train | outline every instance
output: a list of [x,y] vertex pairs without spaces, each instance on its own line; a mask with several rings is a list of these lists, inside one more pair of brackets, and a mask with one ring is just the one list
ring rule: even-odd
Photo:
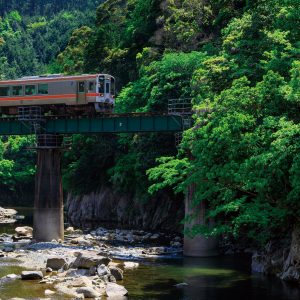
[[48,113],[58,115],[74,115],[91,114],[107,112],[112,112],[115,104],[115,78],[107,74],[89,74],[69,76],[61,74],[53,74],[51,75],[29,76],[14,80],[4,80],[0,81],[0,114],[9,116],[14,115],[18,115],[20,108],[33,107],[40,107],[44,114]]

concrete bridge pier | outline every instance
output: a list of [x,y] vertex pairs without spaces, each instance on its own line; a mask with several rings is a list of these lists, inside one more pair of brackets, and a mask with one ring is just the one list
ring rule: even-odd
[[34,213],[33,238],[37,241],[49,241],[61,239],[63,240],[64,236],[63,202],[62,180],[61,169],[61,150],[58,148],[37,148],[37,169],[35,181],[35,192]]
[[[203,236],[199,235],[193,238],[190,237],[185,234],[184,239],[184,248],[183,252],[185,256],[196,257],[203,257],[218,256],[218,239],[214,237],[207,238]],[[191,185],[188,189],[187,194],[185,200],[185,216],[193,215],[194,216],[193,220],[185,225],[185,230],[190,228],[196,225],[201,225],[205,224],[210,225],[214,225],[212,220],[207,221],[205,217],[206,209],[206,204],[207,203],[203,202],[199,205],[195,207],[192,202],[192,200],[195,190],[195,185]]]

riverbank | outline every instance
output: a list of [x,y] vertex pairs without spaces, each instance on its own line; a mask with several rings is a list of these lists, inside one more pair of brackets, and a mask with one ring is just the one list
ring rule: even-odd
[[[32,239],[30,227],[16,228],[16,234],[1,234],[0,239],[0,264],[8,263],[23,270],[27,270],[26,275],[23,271],[12,274],[5,274],[1,279],[0,284],[5,286],[13,281],[19,281],[30,280],[33,286],[39,286],[33,290],[38,290],[46,296],[52,295],[55,300],[60,297],[81,299],[85,297],[98,299],[102,297],[122,297],[128,294],[126,288],[119,283],[124,280],[123,273],[128,269],[132,270],[138,267],[140,259],[157,259],[161,257],[171,258],[181,257],[182,249],[182,240],[180,236],[168,235],[161,233],[152,233],[143,231],[125,230],[108,230],[102,227],[83,235],[82,230],[75,230],[71,227],[66,230],[66,241],[53,241],[49,243],[35,243]],[[157,246],[162,244],[166,246]]]
[[[10,234],[6,233],[0,235],[0,285],[0,299],[12,299],[16,297],[23,299],[75,299],[83,296],[77,292],[77,288],[86,288],[84,292],[95,292],[96,299],[114,299],[107,296],[107,286],[114,287],[128,294],[118,299],[138,300],[142,299],[173,300],[192,300],[207,299],[208,293],[210,300],[222,300],[227,297],[232,300],[236,300],[243,296],[244,300],[265,299],[263,300],[300,299],[300,289],[296,286],[291,286],[277,278],[264,276],[258,273],[251,273],[251,255],[237,255],[242,249],[231,249],[231,244],[226,244],[224,248],[230,255],[208,258],[188,258],[182,256],[182,237],[177,234],[136,230],[109,229],[102,227],[92,230],[82,231],[71,227],[67,228],[65,242],[53,241],[49,243],[35,243],[30,237],[31,232],[19,228],[18,233],[14,230],[22,225],[30,225],[32,213],[29,209],[23,211],[29,214],[23,219],[18,219],[14,225],[9,225]],[[21,279],[22,271],[39,272],[40,279],[27,280]],[[78,257],[83,257],[85,262],[92,261],[93,266],[84,267],[74,264]],[[59,263],[55,267],[47,270],[48,259],[52,263]],[[104,259],[102,268],[99,259]],[[245,290],[250,295],[244,296]],[[117,277],[123,273],[123,278]]]

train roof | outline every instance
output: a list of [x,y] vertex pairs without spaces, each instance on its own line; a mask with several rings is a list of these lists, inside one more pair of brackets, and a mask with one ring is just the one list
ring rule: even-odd
[[112,77],[111,75],[107,74],[93,74],[73,75],[53,74],[49,74],[51,75],[30,76],[23,77],[15,80],[1,80],[0,83],[1,85],[6,84],[20,84],[30,82],[28,83],[41,82],[64,81],[73,80],[92,79],[100,75],[102,75]]

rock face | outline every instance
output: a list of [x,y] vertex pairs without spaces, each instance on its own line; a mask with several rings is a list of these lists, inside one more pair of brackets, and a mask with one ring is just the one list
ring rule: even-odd
[[266,246],[264,250],[259,252],[255,252],[252,257],[252,271],[262,273],[268,275],[275,275],[279,277],[283,280],[292,282],[296,282],[300,283],[300,227],[296,227],[293,231],[291,240],[285,240],[274,242],[269,242]]
[[296,227],[293,231],[292,236],[292,240],[290,250],[288,255],[284,262],[283,269],[282,273],[280,274],[280,278],[286,281],[293,281],[300,282],[300,227]]
[[138,199],[134,199],[131,195],[121,195],[114,192],[109,187],[102,187],[99,192],[81,196],[74,196],[69,194],[67,198],[66,208],[68,213],[68,219],[70,223],[76,227],[93,227],[104,222],[108,222],[120,224],[125,226],[147,230],[166,230],[174,232],[181,232],[182,228],[180,222],[183,218],[184,207],[183,199],[171,199],[167,194],[161,194],[145,203]]

